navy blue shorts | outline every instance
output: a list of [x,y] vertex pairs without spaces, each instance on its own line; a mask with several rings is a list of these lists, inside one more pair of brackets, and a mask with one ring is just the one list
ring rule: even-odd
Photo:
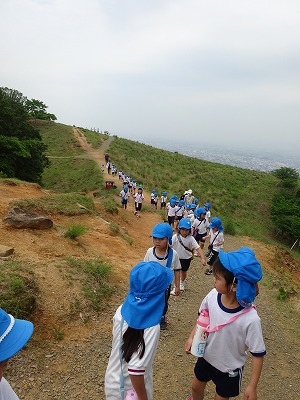
[[197,242],[201,242],[203,243],[206,241],[202,239],[206,236],[207,236],[207,233],[201,234],[197,233],[196,237],[195,238]]
[[187,271],[189,269],[192,259],[193,258],[188,258],[190,259],[180,259],[181,269],[183,271]]
[[203,357],[199,357],[197,361],[194,370],[195,375],[198,380],[203,382],[207,382],[212,380],[216,386],[216,392],[219,396],[224,397],[234,397],[239,395],[241,389],[242,375],[243,369],[238,369],[225,373],[220,371],[207,362]]
[[175,220],[175,216],[168,216],[168,221],[169,225],[173,224]]

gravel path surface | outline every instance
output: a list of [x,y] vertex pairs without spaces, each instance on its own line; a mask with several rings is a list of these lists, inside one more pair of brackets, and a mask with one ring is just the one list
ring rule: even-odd
[[[50,343],[32,343],[12,361],[8,372],[8,379],[15,388],[21,399],[47,399],[51,400],[72,399],[81,399],[85,400],[104,399],[104,376],[111,345],[111,319],[118,305],[122,303],[126,293],[125,289],[120,291],[106,311],[87,325],[83,325],[80,339]],[[200,301],[213,286],[213,277],[205,275],[199,259],[195,258],[190,269],[185,292],[179,297],[171,297],[168,315],[169,323],[168,330],[161,332],[160,342],[154,366],[154,381],[155,391],[154,400],[185,400],[189,394],[195,358],[184,353],[184,344],[195,322]],[[260,400],[272,400],[276,399],[297,400],[299,396],[299,320],[290,316],[288,309],[284,316],[283,309],[273,295],[272,290],[261,284],[261,290],[256,302],[258,312],[262,319],[263,330],[267,348],[267,354],[258,392]],[[240,247],[235,238],[227,237],[226,248],[229,250]],[[206,399],[213,399],[214,386],[208,383]],[[250,365],[247,361],[244,376],[244,386],[248,381]],[[241,394],[237,399],[244,399]]]

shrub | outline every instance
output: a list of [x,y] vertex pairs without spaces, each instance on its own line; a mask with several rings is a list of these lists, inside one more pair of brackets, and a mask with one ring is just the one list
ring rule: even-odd
[[87,228],[81,225],[74,225],[70,226],[64,236],[65,237],[72,239],[74,239],[83,234],[87,231]]

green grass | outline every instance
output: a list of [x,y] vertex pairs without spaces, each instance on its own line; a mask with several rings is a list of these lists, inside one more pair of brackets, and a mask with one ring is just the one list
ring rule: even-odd
[[60,214],[72,216],[72,215],[76,215],[94,213],[95,211],[94,203],[92,198],[80,195],[76,193],[67,193],[63,194],[51,195],[38,198],[32,198],[15,200],[10,204],[16,205],[22,208],[25,208],[33,210],[37,212],[42,212],[48,214]]
[[16,262],[9,262],[11,261],[0,264],[0,300],[1,308],[6,309],[4,310],[17,318],[27,318],[31,316],[36,309],[37,305],[38,288],[31,268],[27,265]]
[[58,192],[71,192],[75,191],[88,193],[91,190],[95,190],[105,185],[104,182],[101,170],[95,162],[91,160],[76,158],[69,158],[63,159],[51,159],[51,165],[44,170],[42,177],[42,185],[46,188]]
[[85,297],[89,302],[91,306],[95,311],[99,311],[105,308],[108,300],[114,292],[114,288],[112,286],[109,281],[111,270],[112,269],[111,265],[99,258],[95,259],[85,260],[81,260],[73,258],[68,258],[67,261],[70,266],[74,268],[80,273],[85,273],[82,282],[82,287],[83,293]]
[[80,146],[79,142],[74,138],[72,127],[67,125],[62,124],[53,122],[40,121],[37,127],[42,137],[43,141],[48,147],[47,156],[61,156],[63,157],[80,155],[85,152]]
[[224,225],[228,225],[237,234],[246,234],[259,239],[270,236],[273,227],[270,217],[270,209],[273,196],[278,189],[276,177],[269,173],[259,172],[210,162],[159,149],[133,141],[114,137],[109,149],[109,153],[114,163],[132,177],[147,190],[151,191],[154,187],[160,194],[165,189],[170,197],[174,194],[181,195],[185,190],[192,188],[201,205],[208,200],[212,205],[212,215],[220,217]]
[[80,225],[71,225],[67,230],[64,235],[64,237],[72,239],[74,239],[81,235],[83,235],[87,230],[88,229],[84,226]]
[[100,147],[103,142],[109,138],[109,136],[104,134],[99,133],[85,128],[81,128],[81,127],[76,129],[83,133],[86,138],[88,143],[94,148],[96,148]]

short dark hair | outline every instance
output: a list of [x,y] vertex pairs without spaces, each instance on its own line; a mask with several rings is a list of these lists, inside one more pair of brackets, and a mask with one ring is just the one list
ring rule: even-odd
[[225,279],[227,286],[232,285],[232,283],[237,283],[237,279],[234,277],[233,273],[224,267],[219,258],[218,256],[217,258],[213,265],[213,271],[214,275],[219,275],[223,277]]

